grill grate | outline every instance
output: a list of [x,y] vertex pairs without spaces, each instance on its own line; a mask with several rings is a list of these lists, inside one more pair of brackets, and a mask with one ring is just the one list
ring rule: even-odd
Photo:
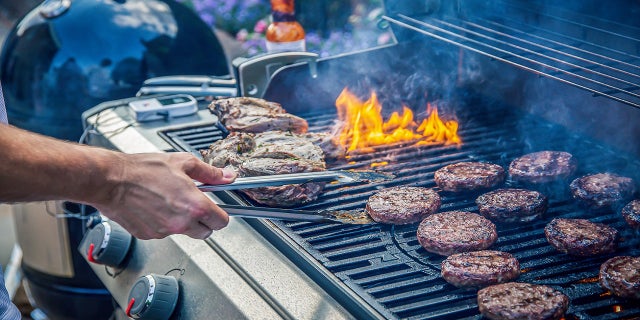
[[640,41],[637,37],[639,29],[634,27],[624,27],[613,22],[590,18],[583,24],[556,14],[545,14],[538,12],[528,12],[538,19],[539,28],[526,21],[509,18],[511,10],[518,12],[530,10],[504,1],[499,7],[504,9],[507,13],[487,19],[475,17],[477,12],[470,13],[471,18],[460,18],[449,16],[434,18],[418,19],[401,14],[395,17],[383,17],[386,21],[417,33],[455,45],[533,73],[591,92],[595,96],[602,96],[640,109],[640,85],[638,45]]
[[[420,247],[415,235],[418,224],[400,226],[378,225],[339,225],[275,221],[271,224],[307,251],[320,265],[337,278],[384,317],[410,319],[463,318],[480,318],[476,301],[476,291],[459,289],[445,282],[440,275],[440,264],[444,257],[429,253]],[[351,157],[348,163],[335,163],[328,165],[333,169],[368,169],[372,163],[387,160],[390,164],[379,169],[394,173],[398,178],[382,183],[328,185],[317,201],[302,208],[311,210],[322,209],[348,209],[363,208],[367,199],[380,188],[399,185],[434,187],[433,174],[441,166],[461,161],[491,161],[506,168],[512,159],[526,153],[541,150],[563,150],[573,153],[581,163],[577,175],[602,171],[611,171],[630,176],[638,181],[640,162],[580,136],[566,132],[564,128],[530,117],[518,122],[519,116],[507,115],[499,121],[493,121],[490,115],[477,114],[469,117],[469,121],[462,123],[459,133],[464,141],[462,146],[426,146],[414,147],[400,146],[380,148],[374,152]],[[518,281],[550,285],[564,292],[571,300],[567,319],[592,319],[632,318],[640,316],[640,306],[635,302],[615,297],[600,288],[597,279],[600,264],[615,254],[586,258],[575,258],[556,252],[546,241],[543,228],[553,217],[588,218],[593,221],[606,223],[618,229],[623,239],[615,255],[640,255],[639,237],[627,226],[618,213],[596,214],[578,206],[567,194],[566,190],[550,190],[546,192],[550,199],[548,214],[539,221],[522,225],[497,225],[499,238],[491,249],[508,251],[518,258],[521,264],[522,274]],[[440,192],[442,197],[442,211],[455,210],[478,211],[474,202],[477,194],[453,194]],[[333,124],[334,115],[306,115],[311,131],[324,131]],[[200,130],[187,130],[183,136],[181,131],[165,136],[185,142],[192,140],[190,136]],[[209,145],[195,138],[198,143],[183,150],[192,151]],[[317,281],[331,293],[332,281]],[[344,304],[347,308],[358,313],[358,306]],[[210,143],[220,138],[217,135],[211,137]],[[507,181],[505,186],[515,186],[513,182]]]

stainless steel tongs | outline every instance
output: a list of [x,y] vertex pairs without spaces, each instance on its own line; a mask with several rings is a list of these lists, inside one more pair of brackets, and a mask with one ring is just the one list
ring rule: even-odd
[[271,208],[234,205],[218,204],[218,206],[227,212],[231,216],[247,218],[262,218],[292,221],[342,223],[345,224],[370,224],[375,223],[364,210],[321,210],[317,211]]
[[233,183],[217,185],[201,184],[197,185],[200,190],[204,192],[208,192],[245,189],[273,186],[279,186],[293,184],[299,184],[311,182],[330,182],[335,181],[343,183],[356,182],[369,182],[393,179],[395,176],[391,174],[374,171],[362,170],[341,170],[337,171],[324,171],[274,175],[245,177],[238,177]]

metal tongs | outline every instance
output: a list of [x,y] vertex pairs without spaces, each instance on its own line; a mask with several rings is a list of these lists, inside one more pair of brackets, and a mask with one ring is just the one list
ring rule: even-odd
[[314,211],[274,208],[256,207],[237,205],[218,204],[218,206],[227,212],[231,216],[247,218],[262,218],[291,221],[314,222],[343,223],[341,224],[370,224],[375,223],[364,210],[324,210]]
[[279,186],[293,184],[300,184],[312,182],[332,182],[334,181],[343,183],[358,182],[372,182],[393,179],[395,176],[391,174],[376,171],[364,170],[341,170],[337,171],[324,171],[273,175],[246,177],[238,177],[233,183],[217,185],[202,184],[196,185],[202,192],[208,192],[245,189],[273,186]]

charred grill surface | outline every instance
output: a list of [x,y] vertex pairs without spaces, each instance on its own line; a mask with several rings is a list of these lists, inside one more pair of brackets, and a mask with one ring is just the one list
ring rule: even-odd
[[[430,253],[421,247],[417,239],[417,223],[397,226],[381,224],[373,225],[345,225],[281,222],[266,223],[247,220],[275,243],[325,288],[340,297],[344,289],[362,298],[380,314],[389,318],[426,319],[451,318],[480,318],[475,291],[455,288],[441,277],[441,263],[446,257]],[[624,220],[619,212],[592,213],[565,192],[548,194],[548,209],[544,216],[531,222],[502,224],[496,221],[498,239],[491,249],[510,253],[520,262],[521,274],[517,281],[551,286],[567,295],[571,301],[566,319],[596,319],[629,318],[640,316],[640,309],[635,302],[608,294],[598,283],[600,265],[615,255],[638,256],[640,238]],[[385,182],[338,184],[328,184],[315,202],[300,208],[312,210],[325,209],[347,210],[364,208],[369,197],[383,188],[395,186],[416,186],[437,189],[434,179],[435,171],[447,165],[463,161],[485,161],[498,164],[506,168],[513,159],[534,151],[565,149],[579,160],[576,176],[616,168],[621,173],[638,180],[640,161],[558,127],[533,118],[523,120],[526,125],[517,125],[518,117],[505,118],[500,123],[490,122],[490,115],[475,114],[459,130],[464,142],[463,146],[382,147],[371,153],[352,156],[351,163],[328,161],[328,169],[370,169],[371,164],[383,160],[391,160],[389,165],[377,168],[396,175],[395,179]],[[552,219],[559,218],[586,218],[593,222],[604,223],[620,231],[621,240],[615,252],[591,257],[575,257],[557,251],[545,239],[544,228]],[[457,193],[441,193],[441,212],[455,210],[479,212],[474,200],[479,194]],[[333,125],[335,114],[310,114],[303,117],[309,121],[311,132],[326,131]],[[199,137],[202,128],[186,130],[187,135],[181,138],[177,132],[169,134],[178,146],[190,141],[190,134]],[[290,242],[303,247],[314,259],[308,262],[295,250],[288,250]],[[356,315],[366,318],[371,315],[353,302],[345,302]],[[343,282],[339,288],[326,279],[325,271]],[[193,140],[193,149],[209,147],[198,138]],[[523,137],[522,132],[545,132],[546,136]],[[502,187],[514,187],[519,185],[508,178]]]

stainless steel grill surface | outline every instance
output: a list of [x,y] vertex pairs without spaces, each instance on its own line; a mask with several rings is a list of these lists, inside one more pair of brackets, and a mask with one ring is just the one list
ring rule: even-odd
[[[421,248],[416,238],[417,224],[401,226],[379,225],[360,226],[325,224],[252,221],[252,225],[258,229],[319,283],[357,316],[366,318],[374,316],[349,300],[351,294],[359,295],[384,317],[413,319],[448,318],[478,318],[476,291],[458,289],[445,282],[440,275],[441,256],[430,254]],[[495,123],[494,114],[478,113],[469,116],[459,133],[464,143],[460,146],[382,147],[372,153],[353,156],[348,163],[330,163],[330,169],[368,169],[371,163],[388,160],[390,164],[380,169],[396,175],[396,179],[382,183],[329,185],[317,201],[301,208],[310,210],[325,209],[350,209],[363,208],[368,197],[380,188],[399,185],[434,187],[433,175],[436,170],[448,164],[466,160],[495,162],[506,168],[511,160],[525,153],[538,150],[563,150],[573,153],[581,163],[578,174],[615,169],[638,180],[640,162],[581,136],[568,132],[563,128],[533,117],[527,119],[525,128],[517,128],[521,115],[507,115]],[[638,255],[640,238],[622,219],[619,213],[593,213],[577,204],[562,187],[554,186],[544,191],[550,196],[549,211],[542,220],[525,224],[498,224],[499,239],[492,249],[510,252],[521,262],[522,274],[518,281],[550,285],[568,295],[571,301],[567,319],[591,319],[630,318],[640,316],[640,307],[636,302],[615,297],[602,290],[597,281],[599,265],[615,254],[584,258],[575,258],[555,251],[546,241],[543,228],[554,217],[585,218],[611,225],[622,233],[622,241],[615,255]],[[206,126],[162,133],[177,146],[183,146],[185,151],[195,151],[220,138],[219,128]],[[441,211],[454,210],[478,211],[474,201],[478,194],[456,194],[441,192],[443,203]],[[336,116],[331,114],[307,114],[311,131],[324,131],[332,125]],[[539,140],[528,139],[519,134],[522,130],[530,132],[545,132]],[[314,258],[308,259],[290,244],[297,244]],[[340,281],[332,282],[327,273],[335,275]],[[507,181],[505,186],[514,186],[513,181]]]

